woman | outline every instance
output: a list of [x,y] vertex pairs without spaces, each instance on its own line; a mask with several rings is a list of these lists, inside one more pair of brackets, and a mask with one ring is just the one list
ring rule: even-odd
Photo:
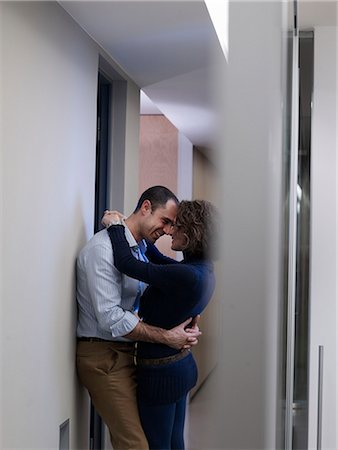
[[[187,318],[200,314],[209,302],[215,287],[215,279],[209,250],[214,237],[214,226],[215,212],[213,206],[207,201],[194,200],[196,201],[182,201],[179,206],[176,221],[172,228],[172,250],[183,251],[184,259],[180,262],[162,255],[153,244],[148,243],[146,255],[150,262],[142,262],[134,257],[125,238],[123,225],[109,226],[108,231],[114,250],[114,263],[118,270],[149,285],[141,298],[139,314],[145,323],[163,328],[169,329],[181,323]],[[186,399],[188,392],[197,382],[197,368],[190,350],[179,351],[165,345],[139,342],[137,349],[138,403],[141,422],[151,449],[184,449],[184,441],[183,437]],[[107,225],[111,217],[105,217],[102,222]]]

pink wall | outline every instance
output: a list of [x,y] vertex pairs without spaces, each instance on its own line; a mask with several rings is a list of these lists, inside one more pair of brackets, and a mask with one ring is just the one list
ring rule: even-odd
[[[178,131],[164,115],[140,115],[140,131],[139,176],[139,194],[149,187],[155,185],[164,185],[177,194],[178,153]],[[163,236],[157,241],[157,245],[162,252],[175,258],[177,253],[170,250],[171,238],[168,236]]]
[[177,172],[178,150],[178,130],[162,115],[142,115],[140,118],[140,144],[139,165],[140,169],[139,184],[139,193],[141,193],[150,186],[159,184],[167,187],[177,194]]

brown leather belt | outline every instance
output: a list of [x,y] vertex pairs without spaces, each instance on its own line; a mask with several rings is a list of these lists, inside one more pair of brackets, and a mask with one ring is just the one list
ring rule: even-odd
[[160,365],[164,365],[173,362],[178,361],[184,358],[190,353],[190,349],[186,349],[178,353],[167,357],[161,358],[137,358],[139,357],[134,358],[135,365],[142,366]]
[[103,342],[111,344],[122,345],[133,347],[135,346],[135,342],[117,341],[107,340],[95,337],[79,337],[78,336],[77,341],[82,342]]

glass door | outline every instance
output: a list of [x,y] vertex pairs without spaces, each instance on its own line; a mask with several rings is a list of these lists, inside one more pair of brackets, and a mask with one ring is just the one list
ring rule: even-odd
[[313,77],[313,32],[298,30],[297,2],[294,2],[294,28],[289,32],[288,57],[288,69],[285,143],[284,148],[284,178],[285,182],[284,193],[285,202],[284,219],[285,223],[284,246],[283,325],[283,372],[282,393],[285,397],[285,406],[284,435],[282,447],[286,449],[301,450],[308,448],[309,367],[309,260],[310,238],[310,188],[311,124]]

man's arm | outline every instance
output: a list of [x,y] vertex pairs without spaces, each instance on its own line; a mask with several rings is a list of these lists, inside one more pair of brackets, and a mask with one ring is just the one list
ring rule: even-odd
[[[113,337],[124,337],[133,340],[139,340],[156,343],[162,343],[176,349],[189,348],[193,345],[197,344],[200,333],[198,327],[193,325],[191,318],[170,330],[160,328],[148,325],[142,322],[130,311],[125,311],[121,305],[121,287],[120,274],[114,266],[112,260],[112,251],[110,245],[106,246],[96,246],[92,248],[87,258],[86,265],[88,279],[88,287],[97,319],[102,329],[110,332]],[[189,328],[185,329],[189,324]]]
[[[198,319],[194,318],[193,323],[191,317],[184,322],[177,326],[169,330],[164,329],[146,324],[140,321],[132,331],[124,336],[132,340],[136,340],[154,343],[159,343],[164,344],[179,350],[189,348],[198,343],[198,337],[202,334],[199,330],[197,323]],[[186,328],[189,324],[193,326]]]
[[89,292],[92,305],[94,309],[96,318],[101,329],[110,333],[113,338],[117,338],[125,335],[133,330],[137,324],[139,320],[132,312],[123,308],[121,295],[122,293],[121,278],[121,274],[114,266],[111,246],[108,240],[107,245],[97,245],[92,247],[88,252],[85,263],[87,279],[87,288]]

